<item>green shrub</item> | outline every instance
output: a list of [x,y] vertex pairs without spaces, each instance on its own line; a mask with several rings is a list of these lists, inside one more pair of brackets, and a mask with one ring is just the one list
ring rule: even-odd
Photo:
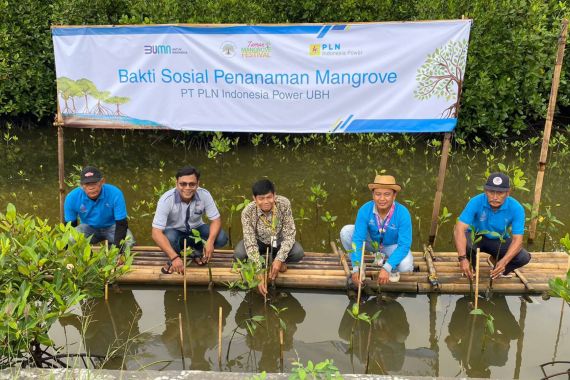
[[70,224],[51,226],[48,221],[26,215],[19,215],[13,205],[9,203],[6,214],[0,213],[0,311],[0,367],[11,365],[17,361],[27,360],[41,367],[41,360],[39,346],[53,347],[53,343],[48,334],[50,327],[72,307],[87,297],[102,296],[105,282],[111,282],[129,270],[133,257],[128,250],[124,257],[124,265],[116,266],[120,253],[117,247],[93,249],[83,234],[77,232]]
[[[458,126],[458,132],[462,135],[482,134],[496,137],[511,134],[519,134],[544,119],[549,96],[557,42],[562,18],[570,15],[566,1],[550,0],[503,0],[499,1],[477,0],[415,0],[399,2],[391,0],[308,0],[286,1],[254,0],[249,1],[227,0],[214,1],[210,0],[30,0],[14,1],[0,0],[0,116],[34,116],[38,118],[51,118],[55,111],[55,78],[53,64],[53,52],[49,25],[106,24],[211,23],[296,23],[401,21],[470,18],[474,20],[472,30]],[[567,79],[570,68],[568,57],[564,65],[558,99],[558,105],[570,105],[570,88]]]

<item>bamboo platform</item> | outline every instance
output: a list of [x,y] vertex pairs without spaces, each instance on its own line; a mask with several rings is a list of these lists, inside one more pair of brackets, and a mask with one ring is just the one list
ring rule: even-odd
[[[375,280],[379,269],[367,268],[365,285],[372,289],[389,292],[428,293],[432,292],[461,294],[470,292],[470,281],[461,273],[455,252],[434,252],[427,246],[423,252],[413,252],[415,272],[409,273],[401,273],[399,282],[379,286]],[[530,263],[514,273],[512,278],[501,278],[490,281],[489,272],[491,268],[487,259],[488,255],[482,252],[480,260],[480,278],[479,289],[480,293],[486,292],[489,287],[492,292],[517,294],[542,293],[548,290],[548,280],[554,277],[565,277],[570,258],[565,253],[553,252],[534,252]],[[347,272],[351,267],[342,253],[323,253],[307,252],[301,262],[288,264],[288,270],[284,273],[280,273],[275,282],[276,287],[315,289],[347,289]],[[119,284],[156,285],[183,285],[183,274],[163,274],[160,269],[167,261],[166,256],[156,247],[139,246],[132,249],[136,254],[131,271],[119,279]],[[232,250],[216,250],[211,261],[212,282],[216,285],[226,286],[228,282],[238,280],[239,274],[232,271]],[[208,266],[199,266],[193,263],[187,267],[187,285],[208,285],[210,281]],[[373,262],[373,257],[367,255],[364,260],[369,264]]]

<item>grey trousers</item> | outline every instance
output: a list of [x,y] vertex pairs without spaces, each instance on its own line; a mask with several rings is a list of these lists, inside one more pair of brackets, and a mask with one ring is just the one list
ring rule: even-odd
[[[293,246],[289,252],[287,258],[285,262],[287,263],[300,262],[304,256],[304,251],[301,245],[296,241]],[[245,248],[244,242],[242,239],[236,246],[234,252],[234,258],[243,261],[247,258],[247,254]],[[269,245],[266,244],[258,240],[258,244],[260,255],[264,256],[266,252]],[[273,259],[275,256],[280,247],[280,243],[277,249],[273,249]]]

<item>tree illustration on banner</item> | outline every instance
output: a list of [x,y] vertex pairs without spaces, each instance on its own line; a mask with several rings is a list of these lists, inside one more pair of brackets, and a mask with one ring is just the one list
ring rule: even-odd
[[113,114],[117,116],[123,116],[124,114],[120,112],[120,108],[118,107],[122,104],[125,104],[129,102],[131,98],[127,97],[113,96],[103,100],[107,103],[116,105],[116,110]]
[[426,100],[432,97],[442,97],[448,100],[454,100],[454,103],[442,111],[441,118],[456,118],[458,113],[466,62],[468,43],[466,39],[459,41],[451,41],[441,47],[436,49],[433,53],[428,55],[426,60],[422,66],[418,69],[416,77],[418,85],[414,92],[415,99]]

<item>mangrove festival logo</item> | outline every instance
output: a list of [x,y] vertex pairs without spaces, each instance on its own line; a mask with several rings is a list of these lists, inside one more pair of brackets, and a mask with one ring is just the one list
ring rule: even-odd
[[188,51],[181,48],[175,47],[170,46],[172,45],[165,44],[160,45],[143,45],[144,55],[163,55],[184,54],[188,54]]
[[246,59],[251,58],[270,58],[272,50],[271,42],[266,41],[248,41],[247,46],[241,48],[241,54],[242,58]]
[[344,44],[342,45],[339,43],[324,43],[322,44],[311,44],[309,47],[309,55],[312,56],[359,56],[363,55],[362,49],[357,49],[347,48]]
[[220,48],[221,54],[227,58],[231,58],[235,56],[237,48],[235,44],[233,42],[229,41],[224,41],[226,42],[223,42]]

